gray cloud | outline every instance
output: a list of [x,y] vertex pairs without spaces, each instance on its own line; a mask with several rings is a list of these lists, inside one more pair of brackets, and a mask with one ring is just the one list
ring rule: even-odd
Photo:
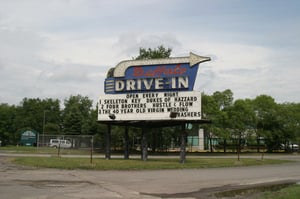
[[32,97],[47,98],[51,97],[60,99],[61,100],[73,94],[79,94],[91,96],[95,101],[98,97],[97,96],[101,91],[103,87],[102,79],[106,71],[106,67],[84,64],[79,64],[68,62],[58,62],[45,59],[41,53],[48,49],[46,38],[34,32],[20,28],[12,29],[14,28],[0,27],[0,77],[1,81],[0,88],[1,92],[0,103],[8,103],[17,104],[25,97]]
[[119,61],[137,56],[140,47],[151,48],[161,45],[173,48],[173,56],[185,56],[191,51],[200,55],[209,56],[213,58],[211,62],[201,64],[195,88],[208,93],[229,88],[233,90],[236,98],[252,97],[262,93],[271,95],[280,102],[291,101],[299,102],[300,94],[298,86],[300,84],[298,60],[299,54],[299,39],[300,29],[297,25],[299,20],[299,2],[294,1],[281,3],[277,2],[271,6],[260,1],[239,2],[233,7],[230,3],[198,1],[191,4],[179,1],[140,1],[136,0],[121,2],[116,0],[106,1],[77,1],[59,0],[47,1],[30,0],[26,1],[0,1],[0,70],[1,88],[0,103],[18,103],[23,97],[52,97],[62,99],[72,94],[80,94],[87,95],[96,101],[98,94],[103,93],[103,82],[108,68],[115,66]]
[[169,47],[176,50],[176,49],[181,47],[182,45],[175,35],[166,33],[160,34],[142,34],[128,33],[126,34],[122,34],[114,45],[115,49],[118,49],[119,53],[124,55],[126,56],[130,56],[134,57],[138,55],[138,51],[140,47],[145,48],[155,48],[161,45],[166,46],[164,47]]

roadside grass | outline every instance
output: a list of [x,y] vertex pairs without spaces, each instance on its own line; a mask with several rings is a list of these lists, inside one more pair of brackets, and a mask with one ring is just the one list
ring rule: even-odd
[[[0,151],[8,153],[27,154],[58,154],[58,150],[57,148],[45,147],[39,147],[21,146],[3,146],[5,147],[0,147]],[[60,150],[60,154],[69,155],[86,155],[90,154],[90,150],[88,148],[87,150],[81,149],[69,149],[61,148]]]
[[[58,154],[58,148],[44,147],[20,146],[15,146],[9,145],[11,146],[1,146],[0,148],[0,152],[8,153],[27,154],[48,154],[53,155]],[[191,152],[187,151],[187,155],[190,156],[226,156],[236,155],[236,152],[225,152],[227,153],[221,152],[210,152],[206,151],[202,152]],[[61,148],[60,150],[60,154],[63,155],[89,155],[90,153],[90,148],[82,149],[71,149]],[[168,156],[173,155],[178,155],[179,153],[178,151],[166,152],[157,152],[153,153],[149,150],[149,154],[154,155]],[[255,156],[261,156],[262,154],[263,153],[249,152],[244,152],[240,155]],[[94,148],[93,154],[101,154],[101,150],[95,150]],[[123,154],[122,150],[118,151],[112,151],[112,153],[119,154]],[[132,154],[140,154],[140,151],[131,151]],[[274,155],[271,153],[267,155]]]
[[271,191],[265,192],[261,198],[259,199],[299,199],[300,195],[300,185],[298,184],[290,186],[289,186],[285,188],[281,189],[277,191]]
[[148,170],[171,169],[190,169],[211,168],[226,167],[247,166],[277,164],[285,163],[291,161],[271,159],[259,160],[252,158],[243,158],[239,161],[234,158],[193,158],[187,159],[184,164],[179,164],[179,159],[175,158],[149,158],[146,162],[139,159],[131,159],[127,160],[123,159],[112,159],[108,160],[101,158],[94,158],[91,164],[89,158],[78,158],[56,157],[16,157],[11,159],[12,162],[16,164],[34,167],[43,168],[48,168],[67,169],[71,170],[78,169],[101,170]]

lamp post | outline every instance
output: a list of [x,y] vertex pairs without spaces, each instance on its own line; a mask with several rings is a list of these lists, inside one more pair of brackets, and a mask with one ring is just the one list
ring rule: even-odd
[[45,121],[46,117],[45,119],[46,115],[46,110],[44,110],[43,113],[43,130],[42,134],[43,132],[42,146],[46,145],[45,144],[45,138],[44,140],[45,136],[44,137],[45,129]]
[[46,112],[50,111],[48,110],[44,110],[43,113],[43,131],[42,129],[43,136],[42,143],[43,141],[42,145],[45,146],[46,145],[45,142],[45,131],[46,117]]
[[55,111],[54,108],[55,110],[55,106],[53,105],[49,107],[48,106],[48,110],[47,108],[43,110],[43,127],[42,132],[43,136],[42,143],[45,147],[46,146],[45,141],[45,131],[46,117],[46,112],[50,112]]

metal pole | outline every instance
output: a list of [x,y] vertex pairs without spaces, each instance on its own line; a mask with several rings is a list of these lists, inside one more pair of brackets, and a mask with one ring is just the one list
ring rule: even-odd
[[107,159],[111,159],[111,153],[110,149],[111,139],[111,125],[109,124],[107,125],[106,140],[106,149],[105,158]]
[[58,157],[60,157],[60,153],[61,145],[61,140],[59,140],[58,151]]
[[144,128],[142,128],[142,133],[141,146],[141,150],[142,154],[140,155],[143,157],[141,157],[143,161],[147,161],[148,153],[148,141],[147,130]]
[[43,133],[42,146],[46,145],[45,144],[45,135],[44,137],[45,129],[45,119],[46,115],[44,114],[46,114],[46,110],[44,110],[43,115]]
[[180,163],[183,163],[181,164],[185,163],[186,159],[186,135],[185,128],[185,124],[182,125],[181,136],[181,140],[180,155]]
[[[36,147],[38,152],[39,142],[40,142],[39,138],[40,136],[39,135],[41,134],[37,133],[37,142]],[[1,146],[1,145],[0,144],[0,146]]]
[[93,157],[93,135],[91,141],[91,147],[90,158],[90,162],[92,165]]
[[125,141],[124,146],[124,159],[129,159],[129,139],[128,128],[126,125],[125,130],[124,143]]

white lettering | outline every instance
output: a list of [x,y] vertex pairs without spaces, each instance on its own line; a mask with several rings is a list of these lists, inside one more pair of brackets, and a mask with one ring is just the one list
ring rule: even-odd
[[164,85],[163,78],[156,78],[155,81],[155,89],[163,89],[163,83]]
[[116,91],[120,91],[124,90],[125,85],[123,81],[121,80],[117,80],[115,83],[115,89]]
[[188,88],[189,84],[189,80],[188,77],[172,77],[171,79],[167,78],[156,78],[142,79],[116,80],[115,83],[115,91],[118,92],[127,91],[156,90],[160,90],[164,89],[168,90],[177,89],[184,89]]
[[178,88],[188,88],[188,77],[179,77],[178,80]]
[[150,82],[147,81],[147,79],[143,79],[143,82],[145,86],[146,90],[150,90],[153,82],[153,79],[150,79]]
[[139,79],[137,81],[137,90],[141,90],[142,88],[142,81],[143,80]]
[[172,89],[176,89],[176,78],[173,77],[171,80],[171,84],[172,82],[171,87]]
[[127,80],[126,83],[126,89],[129,90],[136,90],[135,87],[135,81],[133,80]]

